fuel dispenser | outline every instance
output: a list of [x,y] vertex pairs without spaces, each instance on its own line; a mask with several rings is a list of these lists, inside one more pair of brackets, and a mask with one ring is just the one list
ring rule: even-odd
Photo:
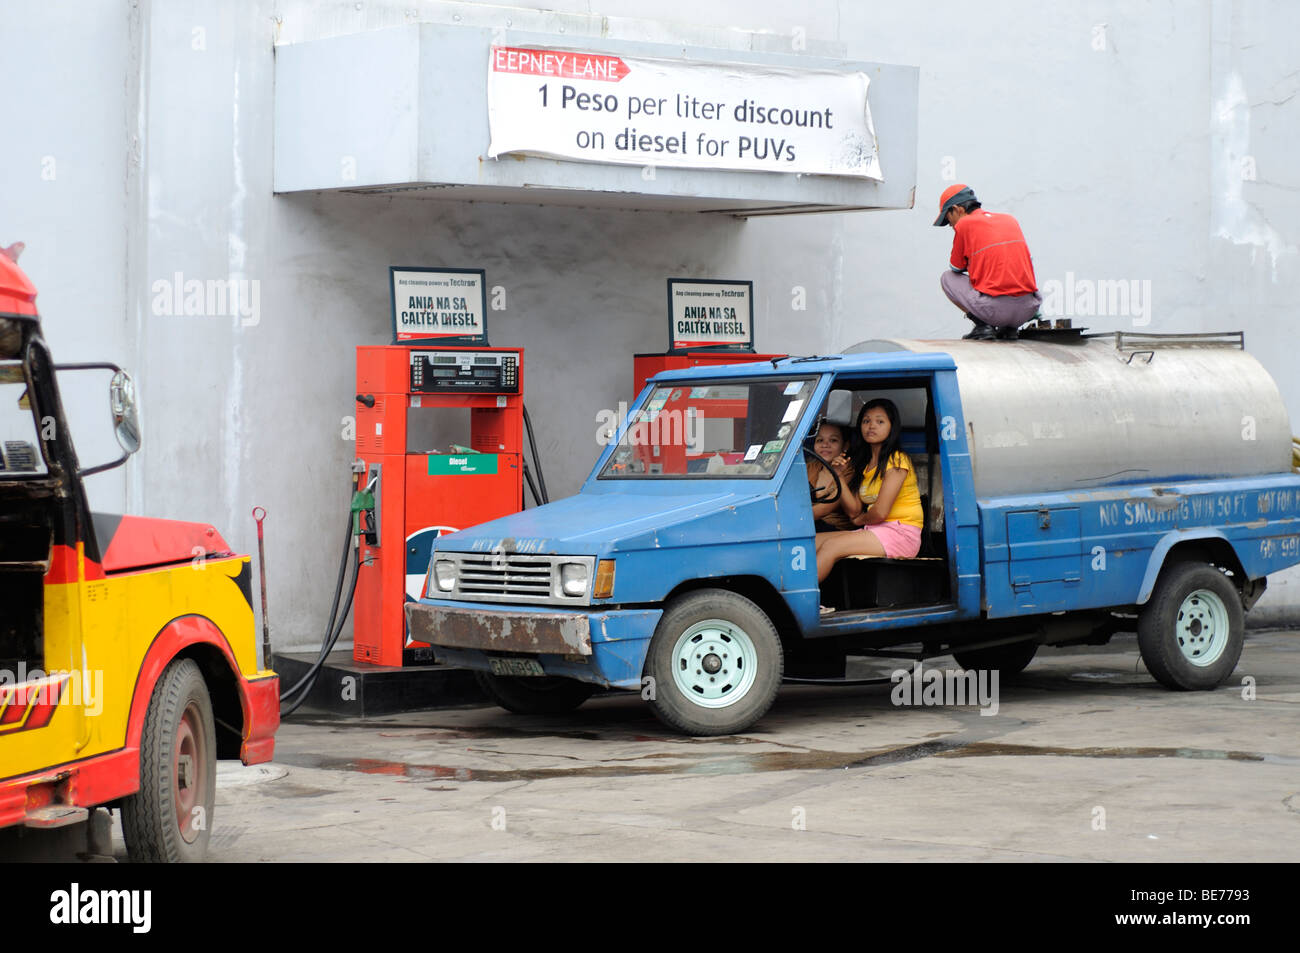
[[354,606],[354,660],[390,667],[433,660],[425,644],[408,642],[403,603],[420,597],[434,539],[440,535],[520,511],[523,507],[523,351],[517,348],[455,347],[424,343],[357,347],[356,446],[361,502],[358,509],[360,556]]

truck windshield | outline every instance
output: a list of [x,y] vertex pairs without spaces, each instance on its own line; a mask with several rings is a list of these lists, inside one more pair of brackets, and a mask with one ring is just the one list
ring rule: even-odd
[[769,478],[774,474],[784,451],[792,443],[799,444],[801,435],[796,429],[813,393],[817,378],[786,378],[746,381],[682,382],[656,387],[632,419],[619,444],[600,473],[599,479],[656,478]]
[[0,361],[0,479],[18,475],[42,474],[47,471],[37,446],[38,436],[35,419],[29,401],[23,366],[19,360]]

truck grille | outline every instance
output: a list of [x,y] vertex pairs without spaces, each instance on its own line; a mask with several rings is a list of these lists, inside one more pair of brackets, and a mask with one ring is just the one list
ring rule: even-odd
[[[433,558],[437,560],[454,560],[457,564],[456,584],[451,592],[430,591],[430,597],[456,600],[507,603],[566,605],[586,605],[590,603],[590,591],[595,560],[592,556],[547,555],[512,553],[475,553],[435,552]],[[562,589],[561,566],[572,562],[586,566],[588,583],[586,591],[579,595],[565,595]]]
[[513,599],[550,598],[553,588],[553,564],[544,558],[509,555],[466,555],[459,558],[458,585],[461,595],[468,597],[499,596]]

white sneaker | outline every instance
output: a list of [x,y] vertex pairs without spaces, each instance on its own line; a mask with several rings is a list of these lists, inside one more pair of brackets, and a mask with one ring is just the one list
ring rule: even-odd
[[837,611],[834,608],[825,606],[819,606],[819,612],[822,617],[828,616],[835,613]]

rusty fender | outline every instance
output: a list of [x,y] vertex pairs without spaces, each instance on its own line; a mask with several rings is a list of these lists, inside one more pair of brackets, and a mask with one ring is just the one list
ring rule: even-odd
[[438,646],[483,650],[551,654],[592,655],[589,620],[586,614],[563,612],[528,613],[497,610],[487,607],[470,609],[452,608],[411,603],[405,607],[412,639]]

